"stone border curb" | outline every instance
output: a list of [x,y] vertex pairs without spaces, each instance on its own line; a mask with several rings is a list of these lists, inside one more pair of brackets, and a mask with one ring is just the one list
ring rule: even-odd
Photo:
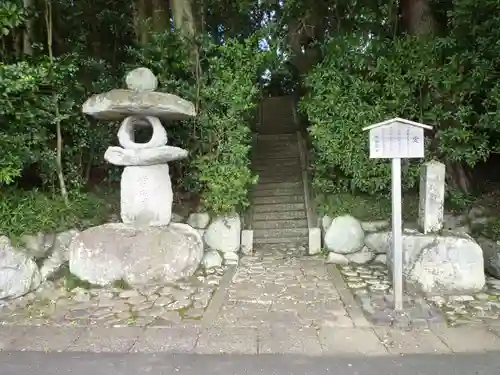
[[301,166],[302,171],[301,171],[304,194],[304,203],[306,212],[309,231],[308,232],[308,242],[309,246],[308,253],[310,255],[317,255],[321,250],[322,243],[321,234],[321,230],[318,226],[318,219],[314,209],[311,197],[310,187],[307,166],[307,158],[306,147],[304,138],[299,130],[296,132],[298,141]]
[[333,282],[336,287],[341,299],[345,306],[346,310],[350,316],[352,320],[355,327],[364,328],[372,328],[373,326],[366,318],[363,313],[362,309],[358,305],[354,298],[354,297],[348,288],[340,272],[335,265],[327,264],[327,269],[330,276],[333,280]]
[[318,331],[311,329],[274,335],[268,332],[283,332],[283,325],[263,326],[257,327],[216,326],[204,329],[184,326],[157,328],[124,327],[120,328],[88,328],[68,327],[56,329],[52,327],[6,327],[0,326],[0,352],[34,352],[51,353],[55,352],[78,353],[131,353],[210,354],[214,355],[227,354],[288,354],[325,357],[341,355],[393,357],[410,354],[427,354],[477,353],[500,350],[500,332],[481,328],[464,327],[438,330],[420,329],[403,331],[386,327],[365,328],[353,327],[348,328],[334,327],[322,328]]
[[201,319],[201,327],[205,328],[211,325],[215,321],[220,310],[222,306],[225,301],[226,295],[237,269],[237,265],[230,265],[226,270],[220,282],[218,287],[213,296]]
[[317,226],[317,219],[313,209],[311,199],[309,185],[307,166],[307,158],[306,153],[304,149],[304,140],[300,131],[297,131],[296,133],[298,141],[299,151],[302,173],[302,180],[304,192],[304,200],[308,223],[308,228],[313,228]]
[[253,229],[243,229],[241,232],[241,250],[242,254],[246,256],[250,256],[253,255],[254,246],[253,236],[254,238],[254,233]]

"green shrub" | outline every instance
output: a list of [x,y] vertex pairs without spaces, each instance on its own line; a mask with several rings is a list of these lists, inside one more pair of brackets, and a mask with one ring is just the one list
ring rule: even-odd
[[193,59],[186,46],[175,33],[168,32],[161,34],[153,34],[147,48],[133,52],[138,63],[148,67],[158,75],[161,86],[159,90],[173,93],[196,104],[198,108],[198,115],[196,119],[173,124],[169,128],[169,137],[173,143],[190,151],[190,155],[187,160],[171,164],[177,171],[178,183],[183,185],[185,190],[199,194],[204,209],[218,214],[244,209],[249,205],[248,192],[250,185],[256,182],[256,177],[251,174],[249,155],[251,138],[250,123],[258,98],[258,76],[264,61],[267,57],[266,53],[257,51],[259,36],[255,35],[242,41],[228,38],[223,45],[214,44],[209,38],[200,40],[200,66],[201,74],[197,77],[193,73]]
[[[447,37],[396,35],[392,38],[355,32],[330,38],[324,45],[324,59],[304,77],[307,93],[300,103],[300,110],[306,114],[311,124],[309,130],[314,150],[315,185],[321,192],[346,191],[376,194],[390,190],[390,163],[386,160],[370,160],[368,156],[368,135],[362,132],[362,127],[396,117],[401,117],[433,125],[433,131],[426,133],[426,158],[434,158],[454,167],[475,166],[478,162],[486,160],[491,152],[499,149],[499,87],[497,67],[500,62],[500,54],[488,47],[496,44],[500,35],[496,28],[493,33],[481,34],[492,26],[492,20],[478,16],[474,30],[484,36],[473,42],[463,34],[470,33],[470,19],[472,2],[460,2],[454,5],[454,12],[450,13],[450,29]],[[402,180],[405,190],[414,187],[417,180],[419,160],[404,163]],[[449,183],[469,193],[462,174],[448,168]]]
[[94,193],[73,193],[70,197],[70,205],[66,206],[63,199],[58,195],[52,195],[34,190],[27,191],[11,188],[2,188],[0,192],[0,234],[9,236],[14,239],[24,234],[33,234],[39,232],[61,231],[73,228],[83,229],[95,225],[101,224],[108,220],[114,206],[107,202],[113,202],[110,198],[104,199],[102,195],[98,195]]
[[[323,193],[339,191],[375,194],[389,191],[391,177],[391,164],[386,160],[369,159],[368,134],[362,131],[363,127],[394,117],[404,117],[415,118],[418,109],[415,105],[414,93],[420,83],[409,76],[402,76],[401,72],[414,63],[411,57],[406,56],[407,45],[391,51],[386,43],[374,40],[365,48],[361,48],[359,38],[353,37],[332,38],[325,47],[325,59],[307,75],[305,82],[309,93],[300,101],[299,108],[308,118],[311,124],[309,130],[314,152],[314,187]],[[403,182],[405,190],[414,186],[418,175],[417,163],[404,160],[403,165]]]

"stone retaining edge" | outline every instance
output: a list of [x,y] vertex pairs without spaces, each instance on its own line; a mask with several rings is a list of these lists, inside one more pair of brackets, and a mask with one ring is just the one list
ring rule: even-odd
[[300,131],[297,131],[297,136],[298,140],[302,177],[303,186],[306,212],[307,214],[308,228],[315,228],[317,225],[317,219],[313,209],[310,193],[308,176],[307,169],[307,160],[306,153],[304,149],[304,140],[302,135]]
[[373,325],[367,320],[360,306],[356,302],[351,292],[347,286],[342,276],[336,266],[331,264],[327,264],[327,269],[330,276],[333,280],[333,282],[336,287],[341,299],[345,306],[346,310],[351,318],[355,327],[362,328],[372,328]]
[[201,320],[201,327],[204,328],[211,326],[215,321],[219,312],[222,307],[224,303],[226,298],[227,292],[230,286],[237,269],[237,265],[230,265],[226,270],[220,282],[218,287],[213,296],[208,306],[205,311]]

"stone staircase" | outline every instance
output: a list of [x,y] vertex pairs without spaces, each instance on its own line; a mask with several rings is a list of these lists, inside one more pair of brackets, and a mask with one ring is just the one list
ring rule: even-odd
[[252,191],[252,227],[254,231],[254,244],[280,244],[291,243],[299,245],[308,245],[308,225],[305,201],[300,148],[290,97],[277,97],[264,100],[262,106],[261,120],[257,127],[258,132],[253,149],[253,169],[259,176],[259,181]]

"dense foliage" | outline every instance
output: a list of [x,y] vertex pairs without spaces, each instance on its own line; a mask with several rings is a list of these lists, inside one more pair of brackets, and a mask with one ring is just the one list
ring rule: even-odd
[[[390,178],[388,162],[368,160],[366,135],[361,132],[363,126],[397,116],[434,125],[434,131],[427,134],[427,157],[442,160],[447,164],[449,190],[457,200],[474,190],[473,169],[499,150],[500,59],[499,40],[500,3],[490,0],[429,0],[384,2],[377,0],[342,0],[318,2],[311,0],[260,1],[192,0],[95,0],[90,3],[61,0],[5,0],[0,3],[0,186],[3,204],[0,211],[0,233],[30,231],[50,226],[76,225],[82,216],[106,219],[109,205],[101,202],[102,192],[114,188],[120,170],[103,162],[105,148],[116,143],[116,124],[95,121],[81,114],[81,104],[92,94],[124,86],[123,78],[127,71],[142,64],[159,76],[160,90],[174,93],[195,103],[199,114],[195,120],[167,124],[170,142],[190,150],[190,158],[172,164],[173,179],[180,197],[195,197],[205,209],[218,213],[244,209],[248,204],[248,189],[255,180],[249,167],[250,131],[265,75],[267,95],[295,94],[302,97],[300,108],[309,125],[315,186],[319,193],[358,192],[372,195],[387,192]],[[415,186],[419,160],[404,164],[404,183],[407,190]],[[37,209],[54,200],[54,210]],[[15,216],[30,220],[11,219],[9,211],[17,211]]]
[[[233,25],[226,24],[224,30],[217,26],[220,21],[210,12],[223,4],[205,4],[205,26],[189,25],[189,20],[170,28],[170,15],[175,23],[176,15],[165,9],[161,19],[151,9],[150,0],[138,1],[133,4],[119,0],[108,2],[99,0],[89,4],[69,2],[65,0],[34,2],[27,9],[19,0],[9,0],[0,4],[0,27],[2,34],[0,73],[0,168],[0,187],[3,197],[9,197],[1,209],[0,234],[39,230],[39,222],[52,223],[55,228],[76,225],[78,216],[90,216],[106,220],[106,211],[95,215],[97,207],[108,207],[90,191],[114,190],[120,170],[103,162],[102,156],[107,147],[116,143],[116,124],[97,121],[81,114],[81,105],[90,95],[125,86],[123,78],[127,71],[141,65],[150,68],[159,78],[162,91],[174,93],[196,104],[198,115],[194,120],[167,124],[170,142],[190,150],[190,159],[172,164],[174,183],[180,195],[198,198],[204,209],[218,213],[244,209],[248,204],[248,188],[256,179],[249,168],[250,130],[259,96],[259,77],[270,55],[258,48],[262,31],[254,26],[265,11],[249,1],[227,9],[240,15]],[[54,210],[39,210],[32,207],[54,199]],[[192,2],[192,8],[179,9],[199,19],[197,8],[202,5]],[[251,8],[258,11],[251,20],[243,15]],[[59,202],[63,202],[69,214],[62,214]],[[30,218],[31,226],[20,220],[20,216]],[[243,33],[241,22],[250,22]],[[20,210],[12,218],[8,210]],[[185,34],[192,27],[194,34]]]
[[[498,150],[500,125],[499,121],[498,90],[500,67],[500,54],[492,47],[500,41],[500,31],[492,25],[499,21],[496,15],[500,10],[500,2],[457,0],[452,2],[431,2],[434,14],[444,13],[444,24],[440,24],[440,30],[426,30],[422,33],[401,32],[401,18],[384,27],[384,20],[390,19],[390,10],[371,15],[380,27],[367,27],[354,31],[331,35],[322,46],[323,58],[304,78],[307,94],[300,105],[312,124],[309,129],[315,152],[315,184],[320,191],[349,190],[372,194],[387,191],[390,186],[390,167],[386,161],[368,160],[367,135],[360,130],[365,126],[394,117],[402,117],[433,125],[435,131],[428,133],[427,156],[445,162],[448,167],[450,188],[455,188],[467,193],[471,192],[470,170],[480,162],[486,161],[491,153]],[[416,162],[405,166],[403,181],[407,189],[415,186],[418,171]]]
[[249,123],[253,121],[259,92],[257,78],[262,69],[263,64],[268,58],[268,54],[258,51],[258,34],[241,40],[229,39],[222,45],[214,43],[209,39],[205,39],[200,42],[200,69],[203,73],[197,78],[190,73],[191,69],[189,51],[177,34],[170,32],[154,35],[149,48],[134,53],[139,63],[159,73],[159,79],[163,84],[161,90],[173,92],[197,104],[199,114],[195,120],[171,125],[172,139],[190,151],[190,157],[179,175],[186,190],[200,195],[203,207],[218,214],[248,207],[248,190],[252,183],[256,183],[256,177],[252,175],[249,164],[251,133]]

